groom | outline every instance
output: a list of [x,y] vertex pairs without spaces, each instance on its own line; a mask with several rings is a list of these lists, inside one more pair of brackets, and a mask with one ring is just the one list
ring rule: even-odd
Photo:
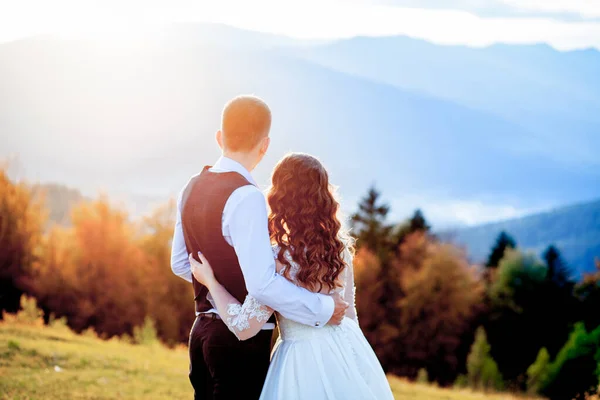
[[270,320],[259,334],[252,338],[241,342],[231,333],[221,319],[205,288],[192,277],[188,256],[201,251],[209,261],[219,282],[242,303],[248,294],[287,317],[300,323],[317,327],[340,323],[348,306],[341,298],[312,293],[297,286],[276,274],[274,258],[269,237],[266,202],[250,173],[262,159],[268,149],[270,141],[271,111],[263,101],[253,96],[239,96],[230,101],[223,110],[221,128],[215,135],[223,156],[211,167],[205,167],[201,173],[191,178],[179,197],[177,217],[172,246],[171,265],[173,273],[193,283],[195,297],[196,317],[189,339],[190,369],[189,377],[195,392],[195,399],[258,399],[268,370],[271,338],[275,323],[274,319]]

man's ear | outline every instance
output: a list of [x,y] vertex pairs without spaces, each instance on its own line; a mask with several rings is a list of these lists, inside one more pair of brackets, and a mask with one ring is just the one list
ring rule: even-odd
[[261,154],[262,155],[266,154],[270,144],[270,136],[269,138],[268,136],[263,139],[262,145],[260,150]]
[[219,129],[216,133],[216,140],[221,150],[224,150],[223,139],[222,131],[220,130]]

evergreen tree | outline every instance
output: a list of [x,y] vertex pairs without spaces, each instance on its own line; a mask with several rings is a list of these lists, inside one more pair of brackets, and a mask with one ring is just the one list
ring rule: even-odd
[[548,384],[548,380],[550,376],[550,356],[546,348],[541,348],[535,361],[527,370],[527,389],[530,394],[539,394],[544,387]]
[[516,243],[514,239],[508,234],[506,232],[502,231],[498,236],[495,244],[490,254],[486,263],[486,267],[491,268],[496,268],[504,256],[506,249],[512,249],[516,248]]
[[547,276],[547,280],[555,284],[559,287],[572,286],[571,277],[571,272],[568,266],[561,256],[560,252],[554,245],[550,245],[543,254],[543,259],[545,260],[548,271]]
[[380,193],[375,187],[371,187],[366,195],[359,204],[359,210],[351,218],[351,222],[354,234],[357,239],[357,247],[365,247],[381,257],[387,250],[389,246],[389,237],[392,227],[385,222],[390,209],[388,205],[380,202]]
[[399,250],[399,246],[401,246],[409,235],[416,232],[421,232],[425,233],[429,236],[433,236],[430,233],[430,227],[425,219],[421,210],[417,209],[411,218],[394,227],[390,235],[392,244],[392,248],[397,254]]
[[418,231],[420,231],[429,232],[430,228],[430,227],[427,223],[421,210],[417,209],[414,213],[412,217],[409,221],[410,232],[412,233]]
[[598,376],[596,372],[597,364],[597,355],[600,350],[600,327],[590,332],[587,331],[583,323],[576,323],[567,341],[563,347],[558,353],[555,359],[550,365],[548,382],[542,389],[542,393],[552,399],[563,399],[584,398],[576,396],[582,396],[585,392],[590,392],[596,389],[598,385]]
[[[556,354],[568,337],[570,326],[574,321],[573,297],[559,296],[555,288],[547,283],[547,267],[533,255],[523,254],[516,250],[509,250],[498,266],[494,280],[488,289],[489,303],[489,317],[485,324],[489,339],[493,349],[492,353],[505,379],[521,382],[520,377],[535,358],[540,347],[545,347],[550,354]],[[518,340],[512,341],[505,339],[517,335]]]
[[489,345],[485,331],[481,326],[476,331],[475,339],[467,359],[467,373],[469,385],[475,389],[494,389],[498,390],[502,388],[503,384],[503,380],[497,365],[490,354],[491,346]]

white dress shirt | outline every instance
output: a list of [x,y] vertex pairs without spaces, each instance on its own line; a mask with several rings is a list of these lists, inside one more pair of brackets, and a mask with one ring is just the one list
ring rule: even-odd
[[[227,157],[221,157],[209,171],[216,173],[237,172],[249,181],[252,185],[240,187],[233,192],[225,204],[222,217],[222,232],[214,232],[215,235],[222,234],[225,239],[235,250],[245,281],[248,293],[261,303],[274,309],[287,318],[303,324],[320,327],[326,325],[334,311],[334,301],[332,297],[311,292],[294,284],[277,273],[268,230],[268,222],[266,202],[263,194],[258,188],[252,176],[242,165]],[[176,221],[172,244],[171,267],[175,274],[191,282],[192,276],[181,222],[182,198],[184,187],[178,199]]]

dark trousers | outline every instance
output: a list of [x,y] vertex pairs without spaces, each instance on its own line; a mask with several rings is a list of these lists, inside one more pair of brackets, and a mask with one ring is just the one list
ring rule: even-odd
[[256,336],[245,341],[239,341],[220,319],[196,318],[190,334],[189,346],[190,364],[190,370],[189,377],[195,392],[194,400],[250,400],[259,399],[270,362],[270,347],[272,334],[271,330],[260,331]]

